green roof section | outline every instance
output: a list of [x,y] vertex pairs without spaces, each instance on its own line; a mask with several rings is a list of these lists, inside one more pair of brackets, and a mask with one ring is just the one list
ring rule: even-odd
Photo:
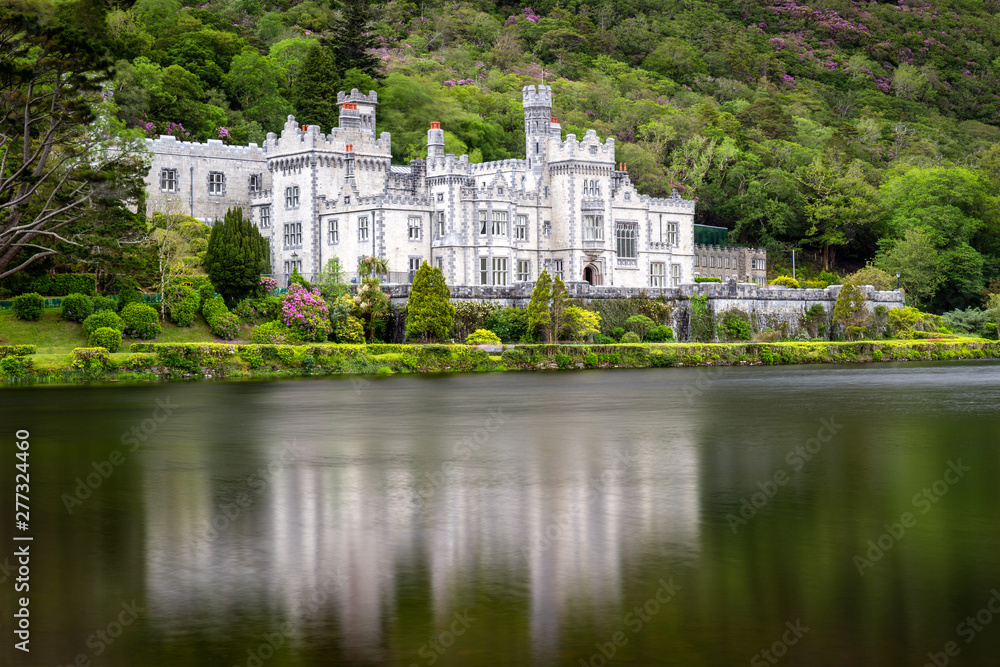
[[728,245],[728,236],[729,230],[723,227],[694,224],[694,244],[725,246]]

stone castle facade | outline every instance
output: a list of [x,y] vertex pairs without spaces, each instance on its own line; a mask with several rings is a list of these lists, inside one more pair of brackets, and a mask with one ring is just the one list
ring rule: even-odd
[[707,248],[694,245],[694,201],[680,197],[656,198],[637,193],[624,166],[616,164],[614,138],[601,142],[592,129],[581,139],[570,133],[564,141],[557,118],[551,116],[552,88],[542,85],[523,88],[527,158],[474,164],[464,155],[445,154],[443,128],[433,122],[427,133],[427,158],[404,165],[391,164],[391,136],[386,132],[376,135],[377,93],[339,93],[339,126],[324,135],[318,126],[299,126],[290,115],[280,135],[269,133],[263,146],[228,146],[217,140],[202,143],[179,142],[167,135],[148,142],[154,160],[147,179],[149,209],[186,214],[210,222],[222,218],[229,207],[241,206],[270,242],[273,271],[282,283],[294,268],[309,278],[335,256],[350,273],[365,254],[387,258],[391,271],[388,282],[407,283],[423,260],[442,269],[449,285],[498,287],[533,282],[544,268],[566,281],[630,288],[664,288],[692,282],[696,275],[716,275],[748,282],[764,274],[760,251],[723,247]]

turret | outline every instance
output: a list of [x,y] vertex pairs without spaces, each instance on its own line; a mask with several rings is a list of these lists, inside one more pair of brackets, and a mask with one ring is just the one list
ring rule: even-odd
[[551,129],[552,122],[551,111],[551,87],[543,85],[529,85],[522,88],[523,103],[525,122],[526,148],[526,157],[534,167],[539,167],[545,162],[545,150],[547,137],[552,136]]
[[376,91],[370,91],[368,95],[364,95],[355,88],[350,93],[338,92],[338,105],[340,106],[339,127],[357,129],[366,133],[375,139],[377,95]]

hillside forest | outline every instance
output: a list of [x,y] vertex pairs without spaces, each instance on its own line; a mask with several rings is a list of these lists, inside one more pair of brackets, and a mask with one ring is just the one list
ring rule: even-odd
[[[727,227],[731,242],[766,247],[771,277],[790,272],[791,250],[796,250],[800,279],[828,271],[842,275],[871,265],[899,278],[914,304],[938,312],[975,306],[1000,287],[1000,24],[998,0],[967,0],[871,2],[860,0],[531,0],[527,2],[358,0],[122,0],[77,0],[103,19],[87,28],[96,55],[87,77],[103,86],[103,102],[91,104],[95,118],[123,137],[173,135],[186,140],[220,139],[233,143],[262,142],[267,132],[279,131],[287,114],[326,130],[336,123],[336,92],[353,88],[379,91],[378,130],[392,132],[393,159],[398,162],[424,156],[426,129],[435,120],[446,130],[446,150],[481,161],[524,156],[521,86],[544,81],[554,89],[554,110],[565,132],[582,136],[589,127],[616,139],[617,155],[642,193],[661,196],[675,190],[698,201],[696,223]],[[3,0],[8,14],[49,0]],[[65,253],[30,265],[35,273],[67,259]]]

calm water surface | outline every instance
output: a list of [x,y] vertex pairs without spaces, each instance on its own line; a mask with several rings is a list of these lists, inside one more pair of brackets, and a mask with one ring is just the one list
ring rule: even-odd
[[[137,666],[488,665],[925,665],[996,665],[1000,645],[1000,605],[1000,363],[966,363],[485,374],[251,383],[8,389],[0,391],[0,420],[7,434],[0,476],[5,490],[13,489],[15,429],[31,431],[31,654],[11,649],[12,576],[0,570],[4,638],[0,664]],[[0,504],[4,536],[15,533],[10,492]],[[0,557],[13,558],[7,538]]]

